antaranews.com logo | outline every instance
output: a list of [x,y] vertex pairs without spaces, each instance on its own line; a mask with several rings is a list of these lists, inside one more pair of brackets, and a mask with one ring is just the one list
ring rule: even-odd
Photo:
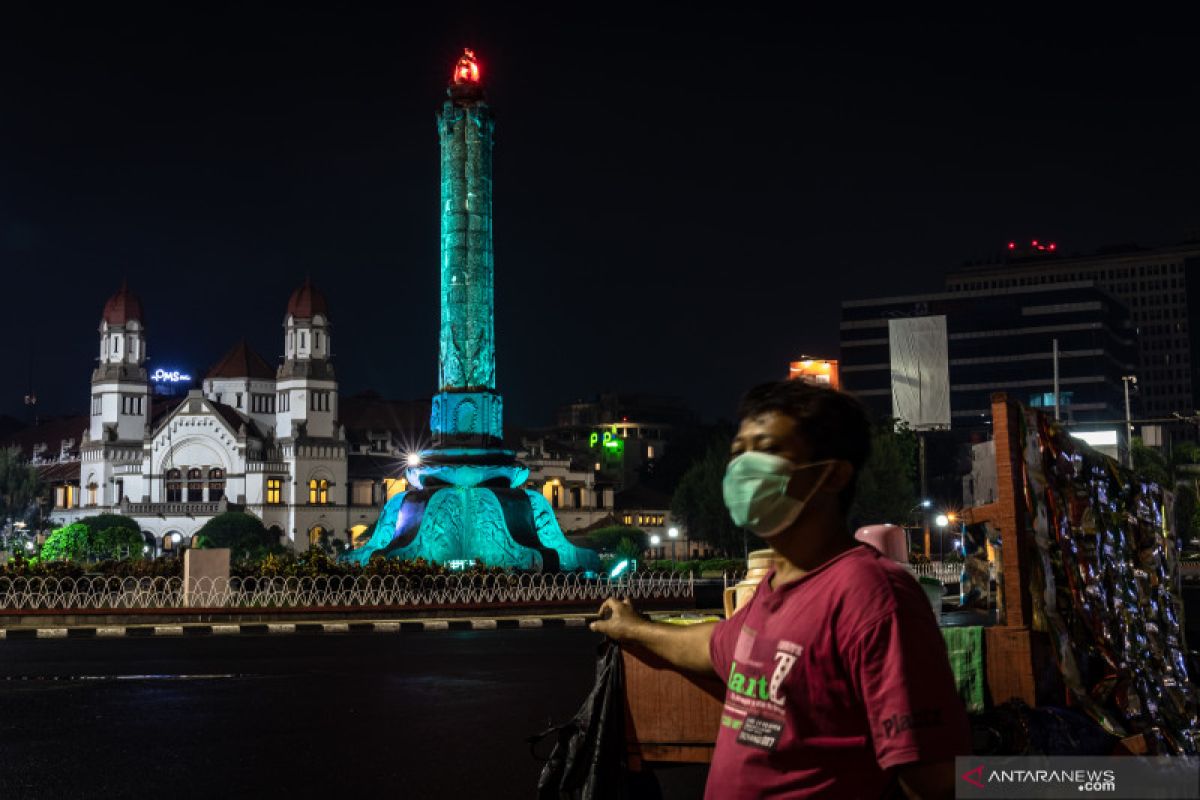
[[1077,798],[1082,796],[1113,798],[1200,798],[1200,758],[1077,756],[976,756],[957,758],[956,797],[961,798]]

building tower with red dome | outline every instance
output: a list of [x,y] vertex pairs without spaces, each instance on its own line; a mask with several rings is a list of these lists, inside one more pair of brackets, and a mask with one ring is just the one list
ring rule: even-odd
[[145,316],[139,299],[123,281],[117,292],[109,298],[104,307],[99,329],[100,338],[98,364],[91,377],[90,421],[87,438],[92,441],[141,442],[145,436],[149,410],[149,382],[145,367],[146,357]]
[[283,487],[283,502],[292,508],[285,529],[295,548],[307,547],[307,531],[314,526],[337,530],[326,517],[324,507],[345,499],[347,491],[347,445],[344,430],[338,419],[338,386],[332,362],[329,309],[325,296],[307,279],[289,297],[284,323],[284,360],[277,370],[274,433],[278,450],[293,479]]

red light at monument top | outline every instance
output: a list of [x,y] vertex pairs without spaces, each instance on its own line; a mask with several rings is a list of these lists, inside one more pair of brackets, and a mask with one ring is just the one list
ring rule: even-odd
[[453,84],[458,85],[469,83],[476,84],[480,83],[480,73],[479,66],[474,53],[472,49],[464,49],[464,53],[457,62],[453,74]]

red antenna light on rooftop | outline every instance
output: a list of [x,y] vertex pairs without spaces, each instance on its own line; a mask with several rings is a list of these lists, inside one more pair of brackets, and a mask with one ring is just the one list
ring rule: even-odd
[[479,65],[473,50],[469,49],[464,49],[464,53],[459,59],[455,66],[452,78],[454,85],[460,85],[468,83],[477,84],[480,82],[480,72]]
[[1015,250],[1016,248],[1016,243],[1010,241],[1007,246],[1009,250]]
[[1056,249],[1056,243],[1051,243],[1048,245],[1048,249],[1052,251]]

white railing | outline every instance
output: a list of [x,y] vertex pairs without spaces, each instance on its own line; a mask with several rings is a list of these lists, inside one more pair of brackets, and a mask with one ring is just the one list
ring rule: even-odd
[[690,599],[695,597],[691,575],[647,572],[611,579],[586,578],[572,573],[428,576],[417,578],[398,576],[325,576],[194,579],[186,589],[182,578],[91,577],[71,578],[35,577],[0,577],[0,611],[51,610],[211,608],[290,608],[378,606],[413,607],[436,605],[460,605],[549,604],[579,601],[597,602],[614,595],[636,599]]
[[959,583],[964,566],[963,562],[931,561],[932,562],[909,564],[910,568],[920,577],[928,576],[938,578],[944,584]]

